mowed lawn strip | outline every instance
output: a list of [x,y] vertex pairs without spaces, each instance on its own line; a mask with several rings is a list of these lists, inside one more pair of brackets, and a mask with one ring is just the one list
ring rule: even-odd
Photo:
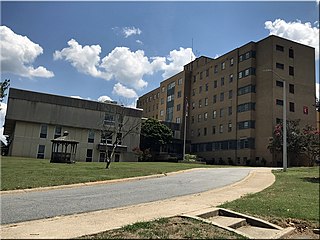
[[13,157],[1,157],[1,190],[23,189],[41,187],[62,185],[97,181],[127,178],[131,177],[144,176],[156,174],[160,174],[195,168],[220,167],[227,167],[225,166],[216,166],[201,164],[171,163],[165,162],[115,162],[111,163],[110,169],[105,169],[106,163],[100,162],[77,162],[73,164],[50,163],[48,159],[41,160],[39,159]]
[[286,173],[281,170],[274,170],[273,173],[275,174],[276,180],[274,184],[268,188],[256,194],[250,194],[237,200],[219,206],[246,214],[263,218],[267,220],[280,220],[297,219],[310,222],[315,227],[319,227],[319,167],[303,167],[301,168],[289,168]]

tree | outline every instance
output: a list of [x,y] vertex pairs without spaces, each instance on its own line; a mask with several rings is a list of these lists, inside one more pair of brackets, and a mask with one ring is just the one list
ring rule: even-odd
[[317,129],[309,125],[308,125],[303,128],[304,137],[304,152],[307,157],[309,161],[309,166],[313,166],[315,162],[317,157],[319,157],[320,153],[320,132],[316,130]]
[[122,144],[122,140],[129,134],[135,132],[140,127],[141,121],[139,118],[133,119],[125,115],[127,109],[122,106],[121,105],[121,109],[115,114],[110,113],[106,113],[102,124],[101,125],[101,144],[105,146],[104,151],[107,164],[106,167],[108,169],[111,163],[113,157],[118,146]]
[[2,82],[0,82],[0,102],[2,102],[4,97],[7,95],[6,92],[10,85],[10,80],[8,79],[6,79]]
[[[294,121],[287,121],[287,147],[289,158],[289,160],[296,160],[298,156],[302,156],[304,154],[309,160],[309,164],[311,167],[314,163],[316,158],[319,154],[319,133],[316,129],[309,125],[308,125],[301,131],[299,127],[299,119]],[[271,153],[278,153],[282,152],[283,146],[283,134],[282,136],[283,128],[282,123],[276,125],[274,130],[273,135],[270,139],[268,147]]]
[[153,151],[159,151],[159,150],[161,146],[171,142],[173,137],[173,133],[171,129],[166,126],[159,121],[155,119],[150,118],[143,122],[141,128],[141,150],[150,149]]

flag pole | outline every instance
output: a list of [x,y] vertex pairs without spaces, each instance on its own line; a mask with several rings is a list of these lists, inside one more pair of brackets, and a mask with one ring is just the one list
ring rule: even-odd
[[183,137],[184,135],[183,140],[183,160],[187,160],[185,158],[186,142],[186,129],[187,123],[186,121],[188,113],[188,102],[186,97],[185,100],[185,107],[184,122],[184,132]]

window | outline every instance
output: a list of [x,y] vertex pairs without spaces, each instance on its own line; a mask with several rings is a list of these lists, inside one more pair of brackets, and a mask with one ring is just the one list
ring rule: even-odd
[[201,114],[198,114],[198,122],[201,122],[202,116]]
[[215,80],[214,83],[214,88],[217,88],[217,80]]
[[243,72],[239,72],[238,77],[240,80],[243,76]]
[[208,113],[206,113],[208,112],[204,113],[204,120],[206,121],[208,118]]
[[225,68],[225,62],[222,62],[221,65],[221,69],[224,70]]
[[283,105],[283,100],[277,99],[276,100],[276,105],[284,106]]
[[216,126],[212,126],[212,134],[216,134]]
[[289,67],[289,75],[294,76],[294,67],[290,66]]
[[224,116],[224,109],[222,107],[220,110],[220,118]]
[[217,95],[214,95],[213,98],[213,103],[216,103],[217,101]]
[[224,101],[224,93],[220,93],[220,102]]
[[284,47],[279,45],[276,45],[276,50],[278,51],[282,51],[283,52],[284,51]]
[[208,106],[208,98],[205,98],[205,106]]
[[182,79],[181,77],[178,81],[178,85],[182,85]]
[[213,112],[213,118],[214,120],[217,116],[217,111],[215,109]]
[[233,93],[233,91],[231,90],[229,90],[229,99],[232,99]]
[[56,126],[55,128],[54,139],[60,137],[61,137],[62,129],[62,127],[60,126]]
[[192,89],[192,96],[195,96],[195,89]]
[[228,124],[228,132],[231,132],[232,130],[232,123],[230,121]]
[[167,102],[173,101],[174,99],[174,95],[171,95],[167,96]]
[[178,91],[177,94],[177,98],[179,98],[183,95],[181,95],[181,91]]
[[46,124],[42,124],[41,126],[40,133],[40,138],[46,138],[47,136],[47,125]]
[[194,123],[194,116],[192,116],[191,119],[191,123]]
[[230,66],[233,66],[234,64],[234,58],[231,58],[230,61]]
[[229,116],[232,115],[232,107],[228,107],[228,114]]
[[249,85],[239,88],[238,89],[238,96],[246,94],[251,92],[255,92],[255,85]]
[[295,104],[293,102],[289,102],[289,111],[291,112],[295,112]]
[[40,159],[44,159],[45,153],[45,145],[39,145],[38,148],[37,158]]
[[92,160],[93,150],[91,149],[87,149],[86,160],[86,162],[92,162]]
[[193,82],[196,82],[196,76],[194,74],[193,78]]
[[255,121],[253,120],[250,120],[246,121],[238,122],[238,129],[241,130],[251,128],[255,128]]
[[218,73],[218,65],[215,65],[214,68],[214,73]]
[[181,118],[179,117],[176,118],[176,123],[181,123]]
[[175,82],[170,82],[172,83],[168,84],[167,90],[169,90],[173,88],[174,86],[175,88]]
[[280,69],[284,69],[284,64],[280,63],[276,63],[276,68]]
[[279,87],[283,87],[283,82],[281,81],[276,81],[276,86]]
[[203,79],[203,72],[200,72],[200,80]]
[[251,102],[247,103],[246,103],[238,105],[237,110],[239,112],[243,112],[253,110],[255,110],[255,103]]
[[224,86],[224,77],[222,77],[221,80],[221,86]]
[[192,102],[192,109],[195,109],[195,102]]
[[208,128],[204,127],[204,136],[208,135],[207,134],[207,129]]
[[289,51],[289,58],[294,58],[294,50],[290,48]]
[[239,62],[241,62],[248,59],[252,57],[253,58],[255,58],[256,52],[254,51],[248,51],[250,52],[246,52],[246,53],[239,56]]
[[202,106],[202,100],[200,98],[199,103],[199,108],[203,107]]
[[164,98],[161,98],[161,105],[164,104]]
[[208,91],[209,86],[208,83],[205,85],[205,91]]
[[181,104],[178,104],[177,107],[177,111],[180,111],[181,109]]
[[212,126],[212,134],[216,134],[216,126]]
[[201,130],[199,128],[198,130],[198,136],[202,135],[201,134]]
[[105,117],[104,122],[105,125],[114,125],[115,123],[115,116],[113,114],[105,113]]
[[289,84],[289,93],[295,94],[294,93],[294,85],[293,84]]
[[219,127],[219,132],[222,133],[223,133],[223,125],[221,123]]
[[230,74],[229,77],[229,83],[233,82],[233,74]]
[[206,77],[210,76],[209,75],[209,69],[207,69],[206,72]]
[[88,143],[94,143],[94,130],[89,130],[88,133]]
[[199,93],[203,92],[202,91],[202,86],[199,86]]
[[160,116],[163,116],[164,114],[164,110],[161,110],[160,112]]
[[161,90],[161,92],[164,92],[165,91],[165,87],[162,87]]

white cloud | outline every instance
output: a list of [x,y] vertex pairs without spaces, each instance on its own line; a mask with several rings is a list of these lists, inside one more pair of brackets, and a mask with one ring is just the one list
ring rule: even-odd
[[142,41],[138,40],[136,40],[136,44],[137,43],[142,45],[144,43]]
[[147,86],[148,83],[143,79],[145,75],[151,75],[158,71],[163,72],[162,77],[167,78],[183,70],[183,66],[189,62],[194,55],[191,48],[181,48],[177,50],[170,51],[169,56],[165,57],[159,57],[159,56],[148,58],[145,54],[143,50],[132,51],[126,47],[116,47],[106,56],[101,61],[100,58],[101,49],[100,45],[84,46],[79,45],[76,40],[73,39],[68,42],[69,47],[65,48],[60,51],[55,51],[54,56],[55,60],[61,59],[71,63],[79,72],[84,73],[93,77],[101,78],[107,80],[114,80],[124,86],[139,90]]
[[105,69],[106,74],[110,77],[109,79],[113,78],[117,81],[124,84],[132,87],[136,89],[141,89],[147,86],[147,82],[142,79],[144,75],[152,73],[152,70],[148,58],[144,55],[144,51],[140,50],[133,52],[128,48],[124,47],[117,47],[104,58],[103,57],[101,66]]
[[[164,72],[162,75],[164,79],[165,79],[174,75],[183,70],[184,65],[185,65],[191,61],[191,59],[194,59],[195,57],[194,53],[193,53],[191,48],[183,48],[181,46],[179,50],[174,50],[170,51],[169,55],[166,59],[168,60],[169,64],[162,63],[162,65],[160,64],[160,70],[164,70]],[[155,66],[157,64],[155,63],[154,63]],[[158,65],[159,63],[160,62],[157,62]]]
[[112,99],[108,96],[101,96],[98,98],[98,102],[112,101]]
[[7,104],[3,103],[0,103],[0,110],[1,108],[0,113],[0,139],[5,143],[7,143],[5,136],[3,134],[4,129],[3,124],[4,126],[6,112],[7,108]]
[[126,38],[127,38],[132,35],[139,35],[143,32],[138,28],[132,27],[124,27],[122,30],[125,37]]
[[19,35],[15,33],[9,28],[5,26],[0,26],[0,34],[1,42],[0,40],[1,56],[1,64],[2,72],[12,73],[19,76],[30,78],[34,77],[38,77],[49,78],[54,76],[53,72],[49,71],[44,67],[42,66],[35,68],[32,65],[37,57],[43,53],[43,50],[41,46],[31,41],[28,37]]
[[101,47],[98,45],[84,46],[83,48],[76,40],[72,39],[68,43],[69,47],[64,48],[60,51],[55,51],[53,56],[54,60],[63,59],[71,63],[72,66],[76,68],[79,72],[84,73],[90,75],[94,77],[104,77],[102,72],[97,69],[100,63],[100,59],[99,55],[101,52]]
[[315,52],[316,60],[320,59],[319,58],[319,28],[317,27],[312,27],[311,23],[310,22],[302,23],[302,22],[298,20],[294,22],[287,22],[281,19],[276,19],[274,22],[270,21],[266,21],[265,24],[265,28],[269,30],[270,31],[269,35],[275,35],[295,41],[315,48]]
[[116,83],[118,84],[115,84],[113,90],[113,94],[114,94],[127,98],[137,98],[138,96],[136,92],[132,89],[130,89],[124,86],[120,83]]

